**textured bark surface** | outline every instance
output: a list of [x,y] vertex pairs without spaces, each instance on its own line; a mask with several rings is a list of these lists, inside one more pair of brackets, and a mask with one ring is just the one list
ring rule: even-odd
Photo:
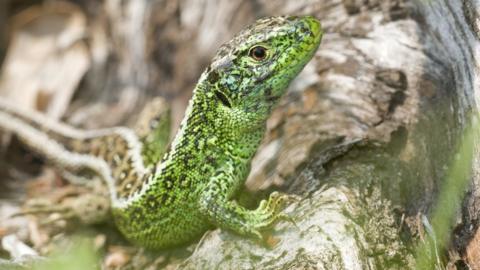
[[[162,266],[193,269],[414,269],[414,245],[424,237],[422,215],[429,216],[469,115],[478,110],[480,57],[480,2],[476,0],[451,1],[447,0],[414,1],[400,0],[377,1],[343,0],[252,1],[174,0],[96,1],[74,1],[87,19],[83,39],[89,50],[90,67],[76,89],[66,117],[70,122],[88,127],[107,126],[131,121],[130,117],[153,95],[162,95],[172,103],[174,123],[178,124],[197,78],[219,45],[247,24],[259,17],[282,14],[311,14],[320,19],[326,32],[319,51],[296,80],[268,122],[268,133],[252,164],[252,171],[245,186],[255,200],[274,189],[297,195],[299,199],[286,209],[297,223],[281,222],[274,228],[274,237],[279,240],[275,247],[269,248],[219,229],[207,233],[184,261],[175,260]],[[475,162],[474,176],[463,205],[458,207],[458,218],[451,236],[452,244],[448,251],[441,251],[445,264],[453,267],[465,265],[480,269],[480,256],[478,227],[480,203],[479,162]],[[7,37],[1,21],[14,22],[6,10],[20,11],[35,2],[16,3],[0,3],[0,54],[7,45],[1,43]],[[185,248],[177,252],[185,255]]]

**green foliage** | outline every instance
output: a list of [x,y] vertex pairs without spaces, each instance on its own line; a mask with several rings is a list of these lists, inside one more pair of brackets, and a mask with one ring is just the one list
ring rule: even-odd
[[474,139],[478,137],[480,126],[477,119],[475,118],[472,125],[465,129],[462,140],[459,145],[457,152],[452,159],[452,163],[448,171],[446,178],[441,186],[436,205],[431,216],[431,226],[426,218],[424,221],[425,228],[428,234],[426,241],[420,242],[417,246],[416,256],[417,258],[417,269],[443,269],[440,257],[442,252],[448,245],[454,220],[461,208],[463,198],[471,178],[474,153]]
[[89,241],[77,239],[74,243],[71,249],[63,250],[58,250],[52,254],[52,256],[46,260],[35,264],[32,269],[35,270],[73,270],[100,269],[96,252],[93,249],[93,244]]

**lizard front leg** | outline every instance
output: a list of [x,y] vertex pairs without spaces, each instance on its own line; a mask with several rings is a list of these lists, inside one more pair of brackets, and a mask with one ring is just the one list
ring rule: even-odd
[[252,237],[258,240],[263,240],[262,231],[272,227],[277,220],[281,219],[289,219],[287,215],[280,213],[289,199],[287,195],[276,192],[272,193],[267,200],[262,200],[259,205],[255,210],[250,210],[240,205],[232,199],[231,187],[235,185],[236,179],[232,173],[221,171],[211,178],[207,187],[203,192],[199,201],[200,207],[200,211],[206,216],[209,221],[218,227],[232,231],[241,235]]

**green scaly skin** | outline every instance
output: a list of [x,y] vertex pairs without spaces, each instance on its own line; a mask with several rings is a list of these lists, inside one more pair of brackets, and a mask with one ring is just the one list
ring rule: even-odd
[[[195,88],[182,124],[170,148],[160,161],[161,144],[151,137],[165,141],[165,134],[152,129],[152,136],[135,134],[142,145],[141,150],[145,170],[138,170],[132,145],[126,138],[131,135],[128,131],[116,130],[80,137],[73,139],[50,128],[41,128],[50,138],[62,145],[61,150],[44,149],[34,137],[34,132],[20,132],[24,125],[33,126],[41,120],[29,121],[25,115],[9,112],[10,118],[23,124],[18,126],[7,124],[0,113],[0,127],[15,132],[20,139],[58,165],[76,171],[86,167],[106,178],[111,178],[109,188],[111,194],[112,212],[117,226],[127,239],[144,247],[157,249],[182,244],[198,237],[211,227],[218,227],[261,240],[263,231],[284,215],[280,213],[285,197],[274,193],[255,210],[249,210],[237,204],[233,199],[244,183],[250,169],[250,163],[263,137],[267,118],[289,84],[313,56],[321,40],[322,30],[319,22],[312,17],[281,16],[262,19],[249,26],[220,48],[212,62],[203,73]],[[259,57],[252,54],[252,49],[259,46],[264,49],[265,54]],[[87,158],[87,161],[69,156],[65,153],[76,153]]]
[[[186,242],[191,239],[200,235],[212,225],[231,230],[243,235],[260,237],[260,231],[269,226],[277,219],[276,198],[265,201],[255,210],[248,210],[235,203],[232,199],[244,182],[249,171],[250,162],[260,143],[265,130],[265,123],[276,101],[283,95],[289,83],[312,57],[320,42],[321,34],[320,23],[311,17],[280,17],[260,20],[239,34],[231,41],[220,48],[212,63],[203,74],[195,89],[190,104],[190,109],[182,125],[172,148],[154,173],[149,189],[142,197],[127,208],[114,210],[114,215],[121,231],[129,238],[143,245],[159,248]],[[249,49],[258,44],[265,46],[269,52],[269,57],[262,61],[256,61],[249,54]]]

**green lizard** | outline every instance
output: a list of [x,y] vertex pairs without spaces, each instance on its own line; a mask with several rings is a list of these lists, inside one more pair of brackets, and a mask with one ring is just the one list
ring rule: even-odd
[[264,135],[266,121],[277,102],[291,82],[313,56],[321,40],[322,30],[319,22],[311,16],[282,16],[261,19],[239,33],[229,42],[221,46],[211,63],[202,74],[195,88],[179,130],[165,155],[160,149],[162,145],[150,136],[165,141],[164,133],[157,130],[165,124],[158,124],[158,119],[152,120],[152,130],[141,136],[130,129],[121,127],[92,131],[80,130],[51,120],[41,115],[19,110],[4,101],[0,102],[0,129],[11,131],[26,145],[60,168],[76,173],[86,170],[92,171],[104,180],[109,191],[111,208],[116,225],[127,239],[139,245],[149,248],[164,248],[185,243],[199,236],[214,225],[246,236],[261,239],[263,231],[284,215],[280,213],[286,195],[272,193],[268,200],[263,200],[257,209],[249,210],[237,204],[233,198],[244,182],[249,171],[251,160]]

